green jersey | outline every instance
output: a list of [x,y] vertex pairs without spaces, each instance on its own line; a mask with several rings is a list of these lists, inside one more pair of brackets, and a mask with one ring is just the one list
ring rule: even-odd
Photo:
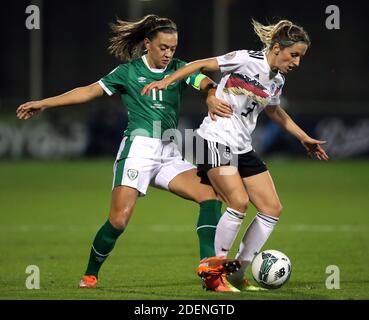
[[199,73],[195,73],[186,79],[173,83],[165,90],[161,90],[153,89],[150,96],[141,96],[141,91],[146,84],[163,79],[187,63],[177,59],[173,59],[163,72],[155,72],[146,65],[143,57],[124,64],[121,64],[109,74],[102,78],[99,83],[107,94],[111,95],[115,93],[120,93],[123,104],[128,108],[128,126],[124,133],[125,136],[145,136],[157,138],[161,138],[162,134],[167,130],[177,128],[182,94],[185,86],[189,84],[198,89],[201,81],[205,76]]

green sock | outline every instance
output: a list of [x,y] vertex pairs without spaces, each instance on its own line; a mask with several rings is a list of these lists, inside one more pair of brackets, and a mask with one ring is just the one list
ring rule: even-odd
[[197,233],[199,238],[200,254],[200,260],[207,257],[215,256],[214,240],[215,238],[216,227],[221,216],[221,212],[222,202],[217,200],[208,200],[200,203],[200,212],[197,224]]
[[112,225],[108,219],[104,225],[100,228],[95,237],[91,250],[88,265],[86,270],[85,275],[93,275],[98,277],[98,273],[103,263],[109,255],[115,245],[116,241],[121,234],[124,230],[117,229]]

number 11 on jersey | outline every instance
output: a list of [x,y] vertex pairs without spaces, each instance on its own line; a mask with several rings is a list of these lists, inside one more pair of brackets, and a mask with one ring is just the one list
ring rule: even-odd
[[[158,90],[157,92],[157,89],[152,89],[152,99],[155,100],[163,101],[163,90]],[[158,100],[157,98],[158,96]]]

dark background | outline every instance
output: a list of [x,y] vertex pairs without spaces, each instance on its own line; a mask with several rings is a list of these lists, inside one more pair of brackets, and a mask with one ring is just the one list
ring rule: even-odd
[[[288,75],[283,93],[287,110],[306,130],[316,127],[318,121],[327,117],[338,119],[348,128],[369,117],[367,97],[369,48],[366,17],[369,5],[354,1],[255,1],[227,0],[222,1],[226,19],[222,20],[229,40],[222,48],[215,48],[214,19],[217,1],[205,0],[163,0],[137,1],[141,9],[140,16],[152,13],[171,18],[177,23],[179,32],[179,44],[176,57],[188,61],[212,56],[239,49],[261,49],[261,45],[251,26],[251,17],[263,23],[273,23],[283,18],[289,19],[305,28],[311,37],[312,45],[297,71]],[[134,0],[84,1],[60,1],[44,0],[41,12],[43,78],[42,97],[53,96],[74,88],[92,83],[111,71],[119,62],[107,52],[110,34],[109,24],[117,17],[128,21],[134,14],[131,7]],[[36,2],[18,0],[1,4],[1,34],[0,121],[12,122],[15,109],[20,104],[30,99],[30,33],[40,30],[28,30],[25,26],[26,15],[25,7]],[[102,123],[107,128],[116,128],[110,134],[118,141],[125,124],[125,113],[118,96],[110,98],[104,97],[71,111],[51,110],[44,118],[49,121],[59,122],[62,117],[74,118],[91,123],[89,127],[93,132]],[[206,113],[206,107],[203,103],[205,96],[190,89],[185,93],[182,109],[182,127],[196,127]],[[326,7],[333,4],[340,8],[340,30],[327,30],[325,23],[327,18]],[[212,74],[216,81],[220,77]],[[266,120],[261,116],[260,124]],[[364,131],[368,129],[365,122]]]

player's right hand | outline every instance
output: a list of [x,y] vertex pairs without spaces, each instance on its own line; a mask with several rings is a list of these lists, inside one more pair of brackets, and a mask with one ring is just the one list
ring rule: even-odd
[[149,83],[151,84],[144,85],[146,86],[142,89],[141,94],[142,96],[151,94],[151,90],[156,89],[158,90],[167,89],[167,88],[170,83],[168,83],[166,78],[159,81]]
[[44,110],[44,104],[40,101],[29,101],[19,106],[16,111],[16,115],[19,119],[23,119],[26,120],[39,113]]

